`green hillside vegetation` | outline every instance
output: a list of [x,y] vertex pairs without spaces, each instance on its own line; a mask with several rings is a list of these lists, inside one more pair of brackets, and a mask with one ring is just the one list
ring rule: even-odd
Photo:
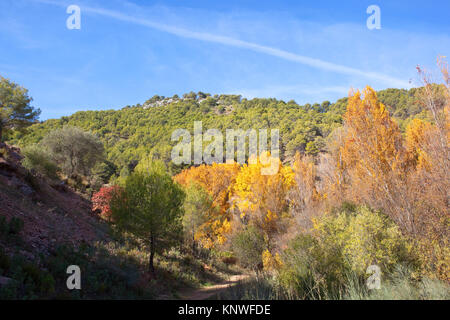
[[[234,95],[212,95],[192,92],[180,98],[176,96],[169,98],[155,96],[147,101],[143,105],[127,106],[120,110],[78,112],[70,116],[45,121],[31,126],[26,134],[19,132],[14,133],[10,139],[12,143],[25,146],[39,142],[52,130],[66,126],[78,127],[96,134],[104,144],[108,160],[120,168],[132,167],[144,157],[149,154],[171,166],[172,172],[177,173],[181,170],[170,162],[170,153],[176,142],[171,142],[171,133],[178,128],[188,129],[193,135],[193,121],[203,121],[203,132],[211,128],[216,128],[225,133],[225,129],[279,129],[281,137],[281,160],[291,160],[297,151],[311,155],[325,151],[326,139],[334,129],[342,125],[342,118],[348,99],[343,98],[334,103],[327,101],[320,103],[300,105],[293,101],[286,102],[271,98],[261,99],[257,98],[250,100]],[[406,90],[389,89],[378,92],[379,100],[387,105],[392,116],[396,118],[402,128],[422,110],[416,98],[417,89]]]

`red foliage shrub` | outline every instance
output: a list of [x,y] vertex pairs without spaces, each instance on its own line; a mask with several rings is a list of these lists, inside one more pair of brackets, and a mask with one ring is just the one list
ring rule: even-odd
[[118,186],[109,186],[105,187],[102,187],[98,192],[94,193],[91,200],[92,202],[92,211],[98,211],[101,218],[109,221],[111,218],[111,214],[110,203],[113,196],[116,192],[120,192],[122,189]]

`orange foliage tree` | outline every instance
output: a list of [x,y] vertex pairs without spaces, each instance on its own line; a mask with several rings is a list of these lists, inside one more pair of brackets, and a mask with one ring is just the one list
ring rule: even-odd
[[229,194],[231,185],[233,184],[239,170],[239,166],[237,163],[229,164],[218,164],[214,163],[211,165],[201,165],[197,167],[192,167],[183,171],[175,177],[176,181],[186,188],[194,182],[204,188],[211,197],[212,201],[212,206],[219,210],[210,210],[215,213],[211,215],[207,222],[199,228],[199,231],[196,236],[197,240],[206,248],[210,248],[217,244],[223,244],[226,240],[226,234],[230,232],[230,215],[228,210],[230,206],[229,201]]
[[[424,86],[418,90],[417,99],[422,102],[424,109],[428,111],[429,121],[414,119],[410,122],[403,137],[396,123],[390,116],[384,105],[378,101],[375,91],[368,86],[361,94],[359,91],[350,96],[344,119],[344,127],[335,135],[334,144],[330,144],[334,161],[335,179],[338,183],[329,183],[327,190],[330,194],[340,195],[340,202],[348,200],[359,203],[366,203],[377,209],[381,209],[393,219],[405,234],[415,242],[418,254],[423,262],[423,268],[429,276],[437,276],[442,279],[449,280],[450,251],[449,246],[450,217],[448,203],[448,191],[450,187],[450,157],[448,141],[450,136],[449,129],[450,92],[448,76],[448,69],[441,70],[444,77],[444,84],[433,83],[425,72],[418,67]],[[441,68],[448,66],[440,61]]]
[[391,118],[387,109],[377,98],[376,92],[371,87],[366,87],[362,93],[358,91],[349,97],[348,107],[344,117],[343,137],[336,158],[338,162],[337,167],[342,173],[345,185],[343,196],[348,200],[356,202],[365,202],[375,208],[380,208],[390,215],[404,231],[415,233],[415,227],[413,211],[408,195],[406,172],[407,156],[403,143],[403,139],[397,123]]

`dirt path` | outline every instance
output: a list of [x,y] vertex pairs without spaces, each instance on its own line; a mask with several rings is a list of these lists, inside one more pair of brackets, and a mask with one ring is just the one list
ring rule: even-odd
[[205,300],[220,292],[221,292],[232,286],[236,285],[238,282],[248,278],[250,276],[245,274],[239,275],[234,275],[230,277],[227,281],[222,283],[197,289],[189,289],[183,290],[179,293],[180,299],[185,300]]

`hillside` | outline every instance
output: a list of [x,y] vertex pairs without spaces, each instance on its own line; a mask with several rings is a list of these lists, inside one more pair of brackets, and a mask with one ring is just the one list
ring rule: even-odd
[[[177,297],[177,290],[191,288],[210,283],[221,283],[236,272],[224,264],[208,258],[193,260],[186,254],[175,250],[158,256],[158,279],[151,279],[145,272],[148,258],[145,252],[139,249],[139,245],[134,238],[114,232],[109,224],[100,218],[85,195],[76,191],[64,182],[56,179],[52,181],[28,170],[21,165],[23,157],[19,148],[1,142],[0,147],[0,299],[22,299],[51,298],[62,299],[149,298],[172,299]],[[67,267],[74,264],[81,267],[83,280],[83,292],[71,291],[66,288]]]
[[[75,126],[92,132],[100,137],[105,146],[108,160],[112,162],[118,167],[124,167],[137,162],[145,155],[150,153],[168,163],[170,159],[170,151],[175,143],[170,141],[171,133],[178,128],[184,128],[193,132],[193,121],[203,121],[203,129],[216,128],[223,132],[229,128],[242,129],[279,128],[281,137],[281,156],[283,160],[291,160],[296,151],[313,155],[325,149],[326,139],[331,132],[342,124],[342,115],[345,111],[347,98],[340,99],[334,103],[327,102],[299,105],[293,101],[286,102],[275,99],[256,99],[249,100],[233,95],[212,95],[201,93],[185,94],[182,99],[177,96],[169,98],[155,96],[147,101],[143,105],[127,106],[120,110],[78,112],[70,116],[48,120],[30,127],[26,135],[18,133],[10,139],[13,144],[26,145],[38,142],[51,130],[65,126]],[[387,105],[391,114],[400,124],[403,129],[409,118],[421,112],[421,108],[415,98],[417,89],[406,90],[389,89],[378,92],[379,100]]]
[[[106,239],[107,226],[103,223],[92,213],[90,202],[60,181],[50,183],[45,179],[32,174],[21,165],[22,157],[18,148],[11,147],[5,144],[0,144],[0,215],[3,224],[12,219],[19,219],[23,222],[22,243],[21,250],[27,250],[30,257],[42,253],[47,254],[54,244],[78,245],[83,242],[88,243]],[[6,248],[13,249],[4,243]]]

